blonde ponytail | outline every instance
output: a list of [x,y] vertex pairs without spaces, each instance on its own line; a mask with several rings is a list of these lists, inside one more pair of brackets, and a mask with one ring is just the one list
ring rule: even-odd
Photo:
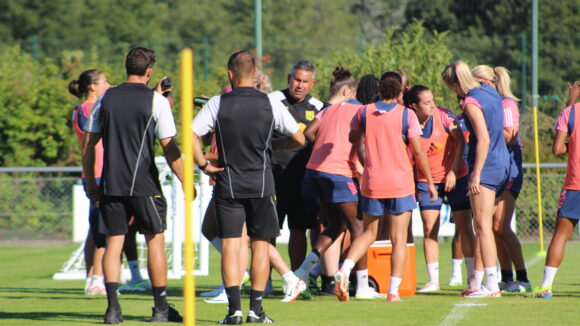
[[499,66],[494,68],[494,71],[496,83],[496,88],[498,92],[502,97],[506,97],[511,98],[519,102],[519,99],[512,93],[510,85],[511,80],[509,71],[504,67]]
[[481,79],[495,83],[496,81],[495,73],[493,68],[489,66],[485,65],[479,65],[474,68],[471,71],[475,79]]
[[442,74],[442,78],[445,83],[451,88],[455,87],[456,84],[459,88],[458,90],[463,94],[457,94],[465,97],[472,89],[477,87],[481,87],[479,83],[475,80],[470,70],[468,65],[462,61],[457,61],[450,64],[443,70]]

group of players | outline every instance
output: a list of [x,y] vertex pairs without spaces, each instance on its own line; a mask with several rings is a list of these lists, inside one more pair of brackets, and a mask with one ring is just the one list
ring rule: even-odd
[[[349,281],[352,269],[356,267],[356,299],[371,299],[385,297],[368,287],[367,249],[379,237],[386,235],[392,243],[390,288],[386,299],[390,302],[400,301],[398,290],[407,257],[411,211],[419,205],[423,222],[425,257],[429,280],[419,292],[440,291],[437,238],[440,209],[444,200],[450,205],[468,274],[468,286],[461,294],[468,297],[500,297],[502,290],[513,292],[531,291],[519,241],[509,226],[523,179],[518,101],[511,91],[509,73],[504,67],[477,66],[473,70],[459,60],[447,66],[442,73],[443,82],[456,94],[462,115],[436,106],[432,91],[422,84],[409,87],[407,76],[401,71],[386,72],[379,79],[369,74],[358,81],[345,67],[337,67],[330,83],[328,103],[323,103],[309,95],[317,77],[313,64],[305,59],[296,63],[288,76],[289,88],[267,94],[254,57],[247,51],[233,53],[228,62],[228,76],[232,86],[208,101],[192,123],[195,162],[203,172],[215,178],[214,195],[204,220],[204,233],[222,254],[223,297],[228,301],[228,313],[220,324],[242,324],[240,286],[246,278],[248,246],[252,249],[250,307],[245,322],[273,323],[261,307],[272,265],[281,275],[286,283],[283,302],[291,302],[307,291],[308,285],[318,274],[322,276],[322,292],[332,292],[341,301],[349,301]],[[551,298],[551,283],[562,259],[564,245],[579,217],[572,207],[580,182],[573,169],[580,161],[575,149],[575,100],[580,88],[576,82],[571,88],[571,106],[564,110],[558,122],[554,154],[569,153],[569,165],[554,236],[548,252],[543,283],[532,295]],[[291,233],[289,248],[291,268],[286,265],[274,245],[286,215]],[[106,183],[100,199],[111,206],[100,218],[108,227],[99,227],[107,236],[107,248],[115,234],[111,198],[106,198]],[[120,308],[110,292],[116,290],[107,279],[108,310],[104,321],[119,321]],[[119,131],[106,133],[89,122],[86,131],[103,135],[107,161],[107,146],[118,150],[107,137],[116,137]],[[177,313],[165,303],[158,305],[159,282],[152,278],[155,299],[154,318],[159,311]],[[156,136],[164,146],[176,131],[154,126]],[[174,154],[165,153],[179,178],[181,168]],[[150,212],[133,209],[136,221]],[[312,251],[306,254],[308,228],[311,236]],[[211,153],[202,154],[202,143],[213,146]],[[147,236],[163,230],[163,222],[159,230],[141,229]],[[112,107],[114,94],[100,101]],[[450,283],[460,286],[462,278],[456,274]],[[460,269],[461,260],[454,259],[454,270]],[[501,268],[501,284],[496,264],[499,257]],[[83,160],[87,169],[92,160]],[[103,127],[110,122],[101,117]],[[512,263],[517,272],[514,281]],[[163,124],[158,116],[154,123]],[[92,171],[86,178],[94,178]],[[94,107],[103,110],[100,103]],[[87,141],[89,147],[97,144]]]

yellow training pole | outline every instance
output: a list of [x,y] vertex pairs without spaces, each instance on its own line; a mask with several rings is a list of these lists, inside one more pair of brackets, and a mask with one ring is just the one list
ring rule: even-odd
[[535,150],[536,168],[537,188],[538,210],[538,220],[540,243],[540,252],[537,254],[541,256],[545,255],[544,247],[543,230],[543,219],[541,185],[540,163],[539,150],[538,126],[537,113],[537,108],[535,105],[533,108],[534,128]]
[[193,53],[191,49],[183,49],[180,54],[180,58],[181,100],[180,105],[181,109],[182,141],[182,145],[184,157],[184,176],[183,185],[185,197],[185,242],[184,246],[185,256],[184,295],[185,306],[184,325],[191,326],[195,324],[195,281],[193,273],[194,255],[194,248],[192,227],[193,223],[192,208],[192,203],[194,199],[194,180],[193,157],[192,133],[190,128],[193,117]]

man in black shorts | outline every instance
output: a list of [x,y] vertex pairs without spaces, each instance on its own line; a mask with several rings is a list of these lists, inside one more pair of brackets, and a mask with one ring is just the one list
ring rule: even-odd
[[[316,216],[305,211],[302,193],[302,182],[304,178],[305,170],[312,151],[312,144],[307,144],[289,151],[274,150],[272,157],[272,164],[276,188],[277,210],[281,229],[287,215],[290,232],[289,247],[288,247],[292,270],[298,269],[306,256],[307,246],[306,229],[318,230],[319,226]],[[299,125],[303,132],[319,110],[323,108],[323,103],[309,94],[315,83],[315,70],[313,64],[307,60],[299,60],[293,67],[288,77],[289,88],[271,93],[270,97],[283,105]],[[273,136],[273,141],[285,136],[276,131]],[[319,232],[314,232],[316,236]]]
[[[251,273],[252,287],[250,295],[250,309],[247,316],[246,323],[269,323],[273,321],[262,310],[262,300],[269,273],[269,240],[279,235],[279,228],[274,199],[274,186],[270,156],[273,148],[280,149],[288,149],[305,144],[305,139],[297,124],[287,110],[280,104],[254,88],[253,80],[257,70],[254,57],[246,51],[233,53],[228,62],[228,73],[231,84],[234,88],[232,92],[211,98],[198,114],[193,122],[195,161],[206,174],[214,174],[214,169],[204,157],[201,151],[200,137],[215,129],[218,152],[218,165],[222,171],[217,173],[214,194],[218,227],[218,235],[222,240],[222,278],[228,298],[229,312],[219,324],[242,324],[240,293],[239,247],[243,245],[241,238],[243,225],[245,222],[251,242],[252,256]],[[275,131],[285,136],[274,141],[271,134]]]
[[[158,173],[154,160],[155,152],[155,138],[159,140],[168,164],[180,180],[182,179],[183,167],[180,151],[173,139],[177,134],[169,102],[164,96],[146,87],[151,77],[155,60],[154,50],[138,47],[131,50],[126,57],[127,82],[110,89],[95,103],[89,119],[84,128],[86,132],[83,160],[89,197],[100,202],[101,213],[99,231],[107,236],[107,244],[104,259],[105,285],[107,294],[108,305],[104,320],[105,324],[118,324],[123,320],[117,294],[121,264],[120,259],[125,236],[128,231],[128,220],[134,215],[134,223],[138,231],[145,235],[148,248],[148,270],[151,281],[155,305],[151,322],[182,322],[182,318],[177,311],[168,305],[166,297],[167,271],[164,234],[166,227],[166,202],[161,189]],[[94,178],[94,148],[101,137],[103,141],[104,155],[102,179],[98,190]]]

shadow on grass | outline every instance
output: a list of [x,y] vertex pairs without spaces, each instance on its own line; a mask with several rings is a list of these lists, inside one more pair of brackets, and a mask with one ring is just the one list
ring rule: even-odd
[[[104,314],[98,314],[66,312],[18,312],[16,313],[0,312],[0,320],[14,319],[29,320],[43,320],[56,322],[64,324],[68,322],[73,323],[77,323],[80,321],[84,323],[95,324],[102,324],[103,322]],[[123,315],[123,320],[131,321],[148,322],[150,318],[142,316]]]

